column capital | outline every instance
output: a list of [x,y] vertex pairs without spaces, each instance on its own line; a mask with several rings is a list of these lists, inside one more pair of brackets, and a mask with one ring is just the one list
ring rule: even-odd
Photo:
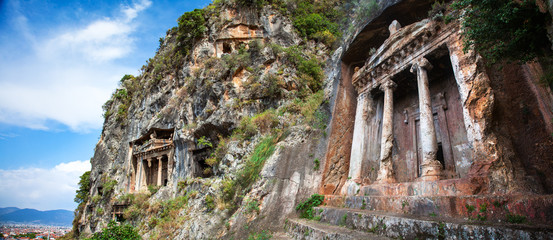
[[432,64],[425,58],[423,57],[419,59],[414,62],[410,70],[413,74],[414,73],[418,72],[419,68],[423,68],[426,70],[430,70],[433,68]]
[[385,91],[389,89],[394,90],[397,86],[397,84],[392,80],[388,76],[380,85],[380,90]]
[[368,92],[370,91],[364,91],[360,93],[359,92],[358,97],[359,99],[363,99],[367,98],[370,93]]

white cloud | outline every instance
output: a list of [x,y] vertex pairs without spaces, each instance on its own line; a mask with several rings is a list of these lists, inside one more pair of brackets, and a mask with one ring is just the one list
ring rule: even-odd
[[137,17],[137,16],[139,12],[144,10],[151,6],[152,2],[149,0],[143,0],[139,3],[137,3],[132,7],[124,6],[123,8],[123,12],[125,15],[127,21],[130,21]]
[[78,188],[78,183],[82,174],[91,168],[89,161],[73,161],[75,162],[62,163],[50,169],[38,168],[31,168],[15,170],[0,170],[0,202],[3,207],[7,207],[32,208],[42,210],[50,210],[59,209],[74,210],[77,205],[74,201],[75,192]]
[[101,62],[120,58],[126,56],[132,49],[133,39],[129,36],[133,29],[128,23],[115,20],[106,19],[94,22],[81,30],[65,33],[48,41],[44,47],[38,48],[44,51],[40,54],[47,58],[53,54],[65,54],[69,55],[74,54],[81,55],[86,59]]
[[134,52],[135,40],[133,36],[137,26],[136,19],[140,12],[151,6],[151,1],[143,0],[130,6],[121,6],[120,16],[99,19],[77,29],[57,29],[53,36],[35,36],[29,27],[28,20],[17,8],[14,12],[17,16],[13,21],[15,29],[21,30],[22,41],[27,41],[29,49],[14,49],[10,46],[0,46],[1,57],[0,62],[0,122],[8,124],[36,129],[48,129],[51,122],[59,122],[76,131],[85,131],[99,128],[103,120],[101,106],[109,97],[121,77],[125,74],[138,72],[134,67],[126,66],[116,61],[130,56]]

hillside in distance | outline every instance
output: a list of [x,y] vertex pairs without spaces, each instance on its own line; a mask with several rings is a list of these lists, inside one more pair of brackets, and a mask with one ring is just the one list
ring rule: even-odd
[[72,222],[74,215],[72,211],[64,210],[55,210],[41,211],[34,209],[21,209],[13,207],[9,207],[7,208],[0,208],[0,223],[7,223],[30,224],[46,225],[59,226],[70,226]]

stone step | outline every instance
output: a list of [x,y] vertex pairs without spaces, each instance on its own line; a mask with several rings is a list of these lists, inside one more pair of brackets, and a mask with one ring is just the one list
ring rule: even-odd
[[477,195],[455,196],[347,196],[327,195],[325,198],[325,205],[333,207],[339,207],[364,210],[383,211],[394,213],[428,216],[429,215],[435,215],[456,218],[474,218],[485,217],[487,221],[496,222],[505,222],[508,215],[515,215],[523,216],[528,222],[553,225],[553,195]]
[[356,240],[363,239],[386,240],[391,238],[377,235],[372,233],[359,231],[354,230],[343,227],[326,224],[317,221],[302,219],[288,219],[285,225],[288,235],[292,236],[293,239],[312,240]]
[[369,232],[390,238],[403,239],[511,239],[515,240],[522,239],[553,239],[553,227],[549,225],[531,225],[499,223],[490,223],[478,221],[466,221],[438,216],[433,217],[427,216],[418,216],[380,212],[356,209],[329,207],[316,207],[314,211],[321,222],[338,226],[342,226],[364,232]]
[[370,196],[450,196],[471,195],[475,195],[477,192],[477,187],[467,179],[445,179],[447,180],[427,181],[403,182],[399,183],[373,184],[359,187],[359,192],[355,195]]
[[269,239],[274,240],[291,240],[295,239],[293,238],[284,232],[274,232],[273,234],[272,232],[272,237]]

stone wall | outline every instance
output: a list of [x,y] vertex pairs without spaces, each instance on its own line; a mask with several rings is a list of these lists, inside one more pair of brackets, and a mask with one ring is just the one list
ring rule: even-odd
[[[404,182],[460,178],[471,183],[478,193],[550,193],[550,179],[538,169],[548,169],[552,162],[550,129],[551,121],[551,91],[538,83],[540,67],[533,63],[521,66],[510,66],[492,68],[486,68],[483,59],[473,52],[463,50],[460,29],[456,23],[445,24],[439,21],[424,20],[390,32],[390,38],[385,41],[352,77],[343,76],[342,81],[351,79],[358,92],[350,159],[341,160],[341,165],[331,158],[329,164],[335,171],[332,179],[343,179],[344,175],[337,174],[335,169],[348,169],[347,182],[342,188],[341,194],[357,195],[360,186],[371,184],[397,181]],[[406,70],[421,57],[428,58],[430,63],[426,73],[429,77],[429,98],[434,116],[432,134],[422,134],[422,109],[420,116],[420,130],[417,99],[421,98],[420,86],[417,94],[416,78]],[[393,123],[384,123],[383,116],[387,108],[382,85],[387,75],[400,87],[394,87],[394,94],[388,107],[393,109]],[[439,166],[425,170],[425,143],[424,138],[435,133],[437,145],[431,154]],[[393,139],[385,140],[383,126],[393,125]],[[342,138],[331,134],[331,142],[342,142]],[[391,164],[384,154],[388,151],[392,152]],[[336,190],[323,189],[322,193],[335,194]],[[384,151],[384,143],[391,144],[391,149]],[[346,107],[342,107],[334,113],[339,116]],[[432,178],[424,177],[429,171],[434,174]],[[338,118],[334,118],[333,126],[340,123]],[[535,131],[536,135],[520,137]],[[521,105],[513,109],[513,102]]]

